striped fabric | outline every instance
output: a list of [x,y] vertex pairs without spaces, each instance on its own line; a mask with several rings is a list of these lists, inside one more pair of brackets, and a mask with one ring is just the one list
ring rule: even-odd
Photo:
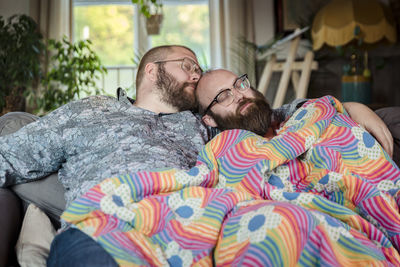
[[247,131],[235,130],[225,131],[209,142],[199,154],[196,166],[189,170],[167,169],[122,175],[104,180],[70,205],[61,218],[96,239],[121,266],[151,265],[192,266],[228,265],[243,266],[309,266],[313,265],[334,266],[383,266],[400,266],[400,257],[397,251],[400,247],[400,216],[399,211],[400,171],[371,135],[361,128],[346,115],[341,104],[335,98],[329,96],[309,101],[292,116],[273,139],[268,140]]

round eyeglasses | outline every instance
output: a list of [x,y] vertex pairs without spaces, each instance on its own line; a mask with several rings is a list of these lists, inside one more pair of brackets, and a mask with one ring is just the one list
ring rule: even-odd
[[240,92],[244,92],[250,88],[251,86],[247,74],[242,75],[236,79],[231,88],[224,89],[218,93],[208,106],[203,113],[203,115],[207,114],[208,112],[215,103],[221,104],[221,105],[226,107],[233,103],[235,97],[233,92],[232,89],[234,89]]
[[202,73],[203,72],[201,68],[196,62],[189,58],[185,57],[181,59],[163,60],[153,62],[156,63],[175,62],[181,61],[181,69],[188,73],[192,75],[192,74],[197,73],[200,77]]

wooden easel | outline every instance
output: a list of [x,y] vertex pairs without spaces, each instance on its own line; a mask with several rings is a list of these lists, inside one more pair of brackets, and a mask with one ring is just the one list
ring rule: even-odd
[[[282,106],[287,90],[290,77],[296,94],[296,98],[306,98],[311,71],[318,69],[318,63],[312,59],[314,59],[314,54],[312,51],[308,51],[305,56],[303,61],[295,61],[296,54],[300,39],[299,29],[297,29],[294,34],[296,36],[293,40],[292,38],[289,52],[287,57],[286,62],[276,62],[276,54],[273,54],[264,68],[257,90],[266,95],[266,94],[273,72],[282,72],[279,84],[272,107],[275,108]],[[299,73],[301,70],[301,76]]]

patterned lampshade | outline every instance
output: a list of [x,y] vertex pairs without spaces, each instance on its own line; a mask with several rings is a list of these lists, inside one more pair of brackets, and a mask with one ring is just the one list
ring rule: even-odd
[[312,29],[313,49],[318,50],[325,44],[329,46],[342,46],[347,44],[352,41],[361,39],[364,44],[372,44],[382,41],[386,41],[392,43],[396,42],[396,27],[390,10],[384,5],[377,0],[333,0],[318,12],[313,21]]

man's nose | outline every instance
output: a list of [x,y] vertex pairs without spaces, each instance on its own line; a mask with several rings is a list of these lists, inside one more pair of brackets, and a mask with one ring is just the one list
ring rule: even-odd
[[191,73],[190,77],[191,81],[198,81],[200,79],[201,75],[199,73],[195,72],[194,72],[192,73]]
[[234,92],[235,101],[238,102],[244,97],[243,93],[240,91],[235,89],[231,90]]

